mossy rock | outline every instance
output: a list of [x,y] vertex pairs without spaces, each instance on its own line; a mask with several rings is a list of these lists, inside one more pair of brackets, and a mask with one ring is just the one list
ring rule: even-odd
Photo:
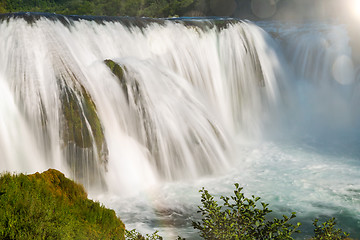
[[107,59],[103,61],[111,71],[117,78],[119,81],[119,83],[125,95],[127,101],[129,102],[129,95],[126,83],[124,77],[124,71],[123,67],[113,61],[114,60]]
[[106,208],[98,203],[88,199],[84,187],[67,178],[60,172],[50,168],[47,172],[37,173],[30,175],[18,174],[20,175],[3,174],[0,178],[0,239],[110,239],[124,239],[124,225],[116,215],[114,211]]
[[75,143],[77,147],[84,148],[91,148],[93,141],[92,137],[94,138],[96,145],[98,153],[100,153],[103,149],[103,144],[105,144],[105,140],[103,130],[99,119],[97,114],[96,107],[94,103],[89,95],[85,89],[82,86],[80,91],[77,92],[71,89],[67,86],[64,86],[62,92],[62,108],[64,116],[65,123],[67,128],[64,132],[64,140],[67,142],[71,142]]
[[63,150],[69,166],[76,180],[88,186],[96,187],[105,188],[106,186],[103,175],[106,170],[108,155],[108,151],[103,128],[97,113],[96,106],[89,93],[80,83],[75,74],[58,75],[58,83],[60,90],[60,96],[62,115],[62,126],[60,134],[63,141]]
[[113,60],[107,59],[105,60],[104,61],[104,62],[110,69],[119,79],[123,79],[124,73],[124,72],[121,66],[118,65],[120,64],[115,63]]

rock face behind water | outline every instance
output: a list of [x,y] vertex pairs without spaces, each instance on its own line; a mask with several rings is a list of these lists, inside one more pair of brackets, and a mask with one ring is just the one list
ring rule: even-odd
[[[106,168],[108,152],[103,130],[100,120],[97,114],[97,108],[86,89],[82,86],[76,78],[76,74],[69,74],[66,79],[62,76],[58,79],[60,91],[60,96],[62,105],[63,123],[62,139],[64,143],[66,158],[71,170],[75,172],[75,180],[85,183],[88,179],[95,182],[90,182],[90,185],[104,187],[103,174]],[[88,178],[88,176],[99,176],[96,178]],[[77,87],[70,87],[70,85],[75,86]]]
[[0,238],[3,239],[124,239],[124,225],[113,210],[106,209],[97,202],[87,199],[87,194],[82,186],[65,177],[60,171],[50,169],[42,173],[37,173],[30,175],[21,174],[17,175],[5,174],[0,177]]

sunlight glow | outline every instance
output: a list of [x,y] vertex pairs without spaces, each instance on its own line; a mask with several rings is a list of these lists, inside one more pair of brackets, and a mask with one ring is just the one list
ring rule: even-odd
[[352,0],[350,6],[348,6],[352,9],[352,13],[354,16],[355,17],[359,19],[360,19],[360,0]]

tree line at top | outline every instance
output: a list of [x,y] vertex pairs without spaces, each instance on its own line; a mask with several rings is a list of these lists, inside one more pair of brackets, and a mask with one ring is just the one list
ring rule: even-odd
[[[238,17],[252,19],[255,15],[253,13],[254,4],[254,0],[0,0],[0,13],[19,12],[44,12],[68,15],[85,15],[108,16],[127,16],[152,17],[191,16],[189,17],[206,16],[219,16]],[[275,7],[295,0],[255,0],[255,3],[260,1],[261,5],[261,11],[267,10]]]
[[86,15],[109,16],[133,16],[160,17],[193,15],[216,15],[211,13],[206,5],[210,5],[210,0],[0,0],[0,13],[19,12],[45,12],[69,15]]
[[0,14],[12,12],[44,12],[68,15],[118,16],[156,17],[159,18],[163,17],[184,16],[194,17],[209,16],[222,16],[253,20],[264,19],[289,20],[305,20],[323,18],[328,18],[327,12],[336,12],[340,9],[338,0],[316,0],[318,1],[304,0],[0,0]]

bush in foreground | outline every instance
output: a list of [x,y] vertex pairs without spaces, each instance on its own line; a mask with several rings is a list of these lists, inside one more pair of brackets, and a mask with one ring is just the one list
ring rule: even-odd
[[[243,189],[236,183],[235,185],[234,196],[228,197],[220,196],[223,201],[222,207],[215,201],[213,196],[208,193],[204,188],[200,191],[202,194],[201,200],[202,204],[198,211],[202,216],[201,222],[193,222],[194,228],[199,230],[201,236],[205,239],[232,240],[244,239],[245,240],[286,239],[293,239],[293,234],[300,233],[299,228],[302,223],[293,224],[289,222],[296,217],[296,213],[292,213],[289,217],[284,215],[282,220],[275,218],[270,221],[266,215],[273,211],[268,208],[268,204],[261,202],[261,207],[259,208],[259,197],[246,198],[242,192]],[[318,219],[314,219],[314,232],[315,236],[312,240],[336,240],[345,239],[350,235],[335,227],[335,219],[333,218],[318,226]]]
[[[246,198],[242,192],[243,188],[239,188],[239,184],[235,184],[234,195],[229,197],[223,196],[219,198],[224,202],[221,206],[208,191],[204,189],[200,190],[202,206],[199,206],[199,212],[202,216],[201,222],[193,222],[193,227],[199,231],[202,238],[209,240],[268,240],[272,239],[281,240],[293,240],[293,234],[299,233],[300,223],[292,224],[291,222],[296,216],[294,212],[289,216],[284,215],[282,219],[273,218],[269,219],[268,213],[272,212],[266,203],[259,203],[260,197]],[[315,236],[310,240],[335,240],[348,239],[349,234],[345,233],[340,229],[335,228],[336,223],[334,218],[318,225],[319,220],[315,219],[313,223]],[[144,236],[134,230],[130,231],[126,231],[126,239],[131,240],[162,240],[163,238],[156,233]],[[180,236],[177,240],[183,240]]]
[[106,209],[97,202],[87,199],[87,194],[82,186],[66,178],[61,172],[51,169],[40,174],[27,175],[21,174],[17,175],[5,174],[0,177],[0,239],[124,239],[124,225],[113,210]]
[[337,240],[346,239],[349,235],[348,233],[344,232],[340,229],[335,228],[336,222],[335,223],[335,218],[332,218],[327,221],[319,225],[318,224],[318,219],[314,220],[313,224],[315,228],[314,230],[315,236],[312,240],[328,240],[326,239]]
[[213,196],[209,194],[209,192],[203,188],[200,192],[202,193],[201,201],[203,206],[198,209],[202,216],[202,222],[193,222],[194,228],[200,230],[200,236],[205,239],[222,239],[227,240],[234,239],[292,239],[291,234],[299,232],[298,229],[301,224],[294,225],[288,222],[297,216],[293,213],[288,217],[284,215],[282,220],[275,218],[272,220],[268,220],[265,218],[268,213],[273,212],[268,208],[268,204],[261,202],[261,209],[258,205],[259,197],[246,198],[242,192],[241,192],[243,188],[239,188],[239,184],[235,184],[234,196],[228,197],[220,196],[223,201],[223,206],[221,206],[215,201]]
[[[89,200],[83,187],[66,178],[63,174],[58,171],[50,169],[41,174],[26,175],[22,174],[16,175],[5,174],[0,177],[0,239],[124,239],[124,224],[116,216],[114,211],[107,209],[96,202]],[[200,236],[205,239],[230,240],[242,239],[246,240],[279,239],[292,239],[293,234],[299,232],[300,222],[295,225],[289,222],[296,217],[294,213],[281,219],[271,219],[266,215],[271,212],[266,203],[259,203],[260,197],[246,198],[238,184],[235,184],[234,196],[227,197],[221,196],[223,202],[221,206],[206,189],[199,190],[202,194],[201,199],[202,204],[199,208],[202,218],[200,222],[193,222],[194,228],[200,231]],[[317,219],[313,222],[315,235],[311,240],[339,240],[348,238],[348,234],[339,229],[335,228],[336,222],[333,218],[319,225]],[[133,240],[162,240],[163,238],[156,232],[151,235],[144,236],[134,230],[126,231],[126,239]],[[177,240],[185,240],[179,236]]]

